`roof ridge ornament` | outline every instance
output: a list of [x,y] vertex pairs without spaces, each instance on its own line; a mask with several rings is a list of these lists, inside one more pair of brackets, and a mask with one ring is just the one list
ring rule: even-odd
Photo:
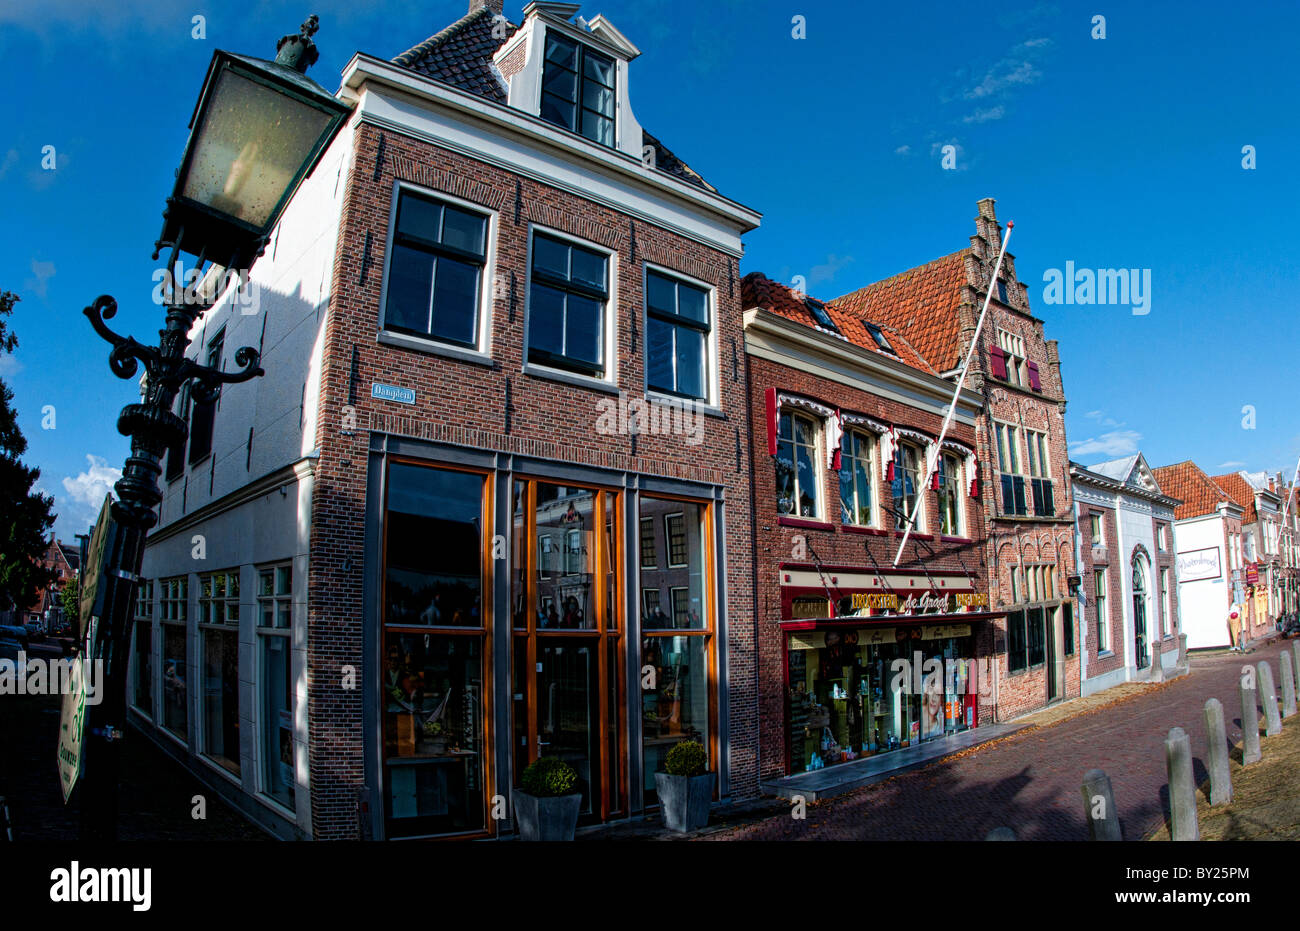
[[303,22],[297,35],[292,34],[281,37],[277,43],[276,63],[293,69],[304,75],[308,68],[318,60],[319,54],[312,38],[319,28],[319,17],[313,13]]

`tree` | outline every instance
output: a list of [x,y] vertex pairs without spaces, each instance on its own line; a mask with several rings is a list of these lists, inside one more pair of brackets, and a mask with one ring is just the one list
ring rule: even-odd
[[[38,590],[54,581],[54,571],[41,565],[54,519],[52,497],[33,492],[33,487],[40,477],[39,469],[24,466],[20,458],[27,450],[27,442],[18,425],[16,412],[11,405],[13,393],[0,378],[0,609],[23,609],[32,603]],[[19,299],[13,292],[0,291],[0,354],[14,352],[19,342],[6,321]]]
[[78,577],[72,577],[66,583],[60,593],[60,605],[62,609],[64,622],[71,624],[74,632],[79,632],[80,600],[80,586]]

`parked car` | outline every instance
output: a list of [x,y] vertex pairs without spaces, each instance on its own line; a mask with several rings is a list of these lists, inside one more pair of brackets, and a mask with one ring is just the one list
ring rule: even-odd
[[18,644],[25,651],[29,648],[30,640],[27,629],[21,626],[5,625],[7,626],[0,626],[0,642],[12,642]]
[[25,626],[30,642],[41,642],[46,639],[46,635],[40,622],[34,621],[29,621]]
[[25,679],[26,674],[25,661],[25,651],[18,643],[12,640],[0,639],[0,660],[8,660],[15,665],[15,674],[18,679]]

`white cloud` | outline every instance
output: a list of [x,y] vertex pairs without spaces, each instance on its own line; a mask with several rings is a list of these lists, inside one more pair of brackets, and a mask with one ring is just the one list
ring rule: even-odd
[[42,262],[32,258],[31,263],[31,270],[34,277],[25,280],[24,288],[33,293],[43,300],[47,298],[48,294],[47,282],[57,272],[53,262]]
[[1142,434],[1132,430],[1106,432],[1099,436],[1069,444],[1072,455],[1081,457],[1102,454],[1112,458],[1129,455],[1137,451]]
[[834,254],[829,254],[825,263],[814,266],[810,269],[808,277],[808,284],[812,285],[832,281],[838,271],[855,261],[852,256],[838,256]]
[[1001,119],[1005,114],[1005,108],[1001,105],[990,108],[981,108],[962,118],[963,123],[970,124],[977,124]]
[[76,476],[62,478],[62,484],[67,494],[63,497],[71,499],[87,516],[86,522],[93,519],[98,513],[105,497],[111,489],[114,483],[122,477],[121,470],[110,466],[104,458],[87,453],[89,468]]
[[1225,469],[1235,469],[1243,467],[1247,464],[1243,461],[1230,460],[1219,464],[1216,468]]
[[1117,421],[1113,418],[1106,416],[1104,411],[1098,410],[1086,412],[1085,416],[1090,419],[1097,421],[1100,426],[1107,427],[1119,427],[1125,425]]
[[911,152],[910,145],[905,144],[898,147],[894,150],[895,154],[900,155],[905,155]]
[[966,99],[984,99],[1013,87],[1033,84],[1042,76],[1042,72],[1037,69],[1033,63],[1027,60],[1016,61],[1009,59],[1004,59],[988,71],[980,83],[965,93]]

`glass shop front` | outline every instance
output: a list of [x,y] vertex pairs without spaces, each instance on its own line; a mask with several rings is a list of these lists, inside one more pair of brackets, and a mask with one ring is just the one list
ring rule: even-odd
[[783,623],[785,634],[789,774],[809,772],[879,754],[888,753],[976,727],[979,719],[978,621],[956,614],[930,617],[902,616],[801,618]]

